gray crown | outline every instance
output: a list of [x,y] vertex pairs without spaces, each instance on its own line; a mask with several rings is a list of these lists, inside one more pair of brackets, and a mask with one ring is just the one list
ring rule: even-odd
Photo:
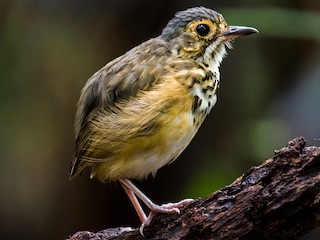
[[174,18],[170,20],[166,26],[163,30],[160,37],[165,40],[168,41],[175,38],[179,35],[180,31],[179,30],[183,28],[189,24],[192,21],[200,19],[210,19],[214,20],[223,19],[222,15],[215,11],[214,10],[203,7],[194,7],[196,8],[191,8],[184,11],[180,11],[176,13]]

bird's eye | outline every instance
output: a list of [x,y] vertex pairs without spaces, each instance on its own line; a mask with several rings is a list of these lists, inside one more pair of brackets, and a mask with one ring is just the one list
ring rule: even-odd
[[206,36],[210,31],[210,29],[208,25],[204,24],[200,24],[196,26],[196,29],[195,29],[197,33],[201,36]]

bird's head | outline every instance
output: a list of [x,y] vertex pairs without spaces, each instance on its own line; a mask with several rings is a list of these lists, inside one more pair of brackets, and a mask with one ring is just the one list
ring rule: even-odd
[[211,9],[203,7],[194,7],[196,8],[191,8],[184,11],[177,12],[174,18],[170,20],[160,36],[164,40],[169,42],[174,46],[174,50],[177,51],[178,56],[188,57],[205,64],[209,66],[209,68],[218,68],[219,65],[226,53],[226,47],[231,47],[231,41],[238,37],[258,32],[255,28],[235,26],[229,26],[221,14]]

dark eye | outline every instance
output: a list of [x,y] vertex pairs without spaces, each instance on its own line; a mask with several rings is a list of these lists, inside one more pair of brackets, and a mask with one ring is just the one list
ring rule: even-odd
[[206,36],[210,31],[210,29],[208,25],[204,24],[200,24],[196,26],[196,32],[201,36]]

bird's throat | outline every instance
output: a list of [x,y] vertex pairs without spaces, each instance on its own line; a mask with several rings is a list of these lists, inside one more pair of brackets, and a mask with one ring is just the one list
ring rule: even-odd
[[226,48],[226,44],[223,42],[214,42],[211,44],[207,46],[205,50],[202,61],[203,61],[204,64],[208,66],[208,68],[211,72],[217,76],[218,80],[219,80],[220,77],[219,68],[222,61],[226,55],[227,53]]

